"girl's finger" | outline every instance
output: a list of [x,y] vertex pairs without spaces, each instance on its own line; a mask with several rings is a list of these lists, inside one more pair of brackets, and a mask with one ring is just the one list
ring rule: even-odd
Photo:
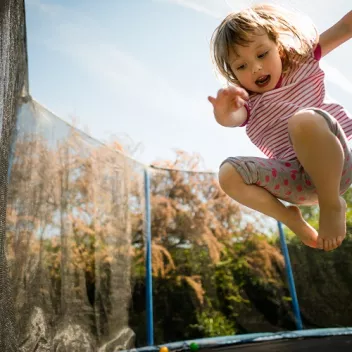
[[224,97],[229,95],[228,89],[226,88],[224,89],[222,89],[218,90],[217,97],[219,99],[223,98]]
[[248,100],[249,96],[246,90],[240,87],[236,86],[229,87],[233,95],[234,94],[240,96],[242,99],[247,100]]
[[235,101],[235,106],[238,108],[242,107],[243,105],[244,107],[245,102],[242,98],[238,96],[236,100]]
[[214,97],[210,96],[208,96],[208,100],[210,103],[214,105],[216,101],[216,99]]

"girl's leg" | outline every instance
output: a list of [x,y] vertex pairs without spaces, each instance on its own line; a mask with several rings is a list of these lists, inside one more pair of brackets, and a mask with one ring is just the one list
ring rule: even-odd
[[345,214],[346,210],[346,203],[340,196],[340,186],[344,163],[344,153],[343,148],[337,136],[337,131],[332,131],[336,126],[337,123],[330,117],[316,111],[310,110],[305,110],[297,113],[289,120],[288,127],[290,136],[298,159],[307,173],[311,178],[316,188],[319,202],[320,212],[319,229],[318,248],[324,248],[324,250],[331,250],[338,247],[342,242],[346,234]]
[[258,211],[279,221],[286,225],[289,228],[300,238],[303,243],[311,247],[316,247],[318,233],[303,219],[299,209],[295,206],[289,206],[287,207],[268,191],[264,188],[253,184],[246,184],[236,168],[228,162],[226,162],[220,167],[219,178],[220,184],[225,193],[238,202],[254,210]]

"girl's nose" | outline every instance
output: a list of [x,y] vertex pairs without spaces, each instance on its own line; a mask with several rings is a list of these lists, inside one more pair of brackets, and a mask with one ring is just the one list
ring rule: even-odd
[[255,64],[252,69],[252,72],[253,74],[258,72],[258,71],[262,70],[262,65],[260,64]]

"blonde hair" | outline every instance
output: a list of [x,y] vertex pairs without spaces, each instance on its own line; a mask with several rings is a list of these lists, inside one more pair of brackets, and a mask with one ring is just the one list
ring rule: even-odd
[[[234,73],[231,68],[229,58],[231,53],[235,52],[235,45],[246,46],[251,41],[251,37],[263,31],[268,35],[270,39],[278,45],[279,50],[283,66],[283,72],[286,72],[294,66],[294,60],[303,59],[309,55],[317,39],[317,32],[313,24],[304,20],[291,12],[274,5],[263,4],[254,6],[237,13],[232,13],[228,15],[216,29],[213,34],[211,40],[211,46],[212,60],[217,70],[227,81],[238,85],[239,83]],[[313,29],[314,35],[311,34]]]

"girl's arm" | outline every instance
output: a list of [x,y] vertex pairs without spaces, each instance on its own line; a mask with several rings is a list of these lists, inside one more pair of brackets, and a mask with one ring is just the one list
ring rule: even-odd
[[320,35],[319,42],[321,49],[321,57],[326,55],[333,50],[348,40],[352,37],[352,11],[350,11],[340,20],[334,25]]

